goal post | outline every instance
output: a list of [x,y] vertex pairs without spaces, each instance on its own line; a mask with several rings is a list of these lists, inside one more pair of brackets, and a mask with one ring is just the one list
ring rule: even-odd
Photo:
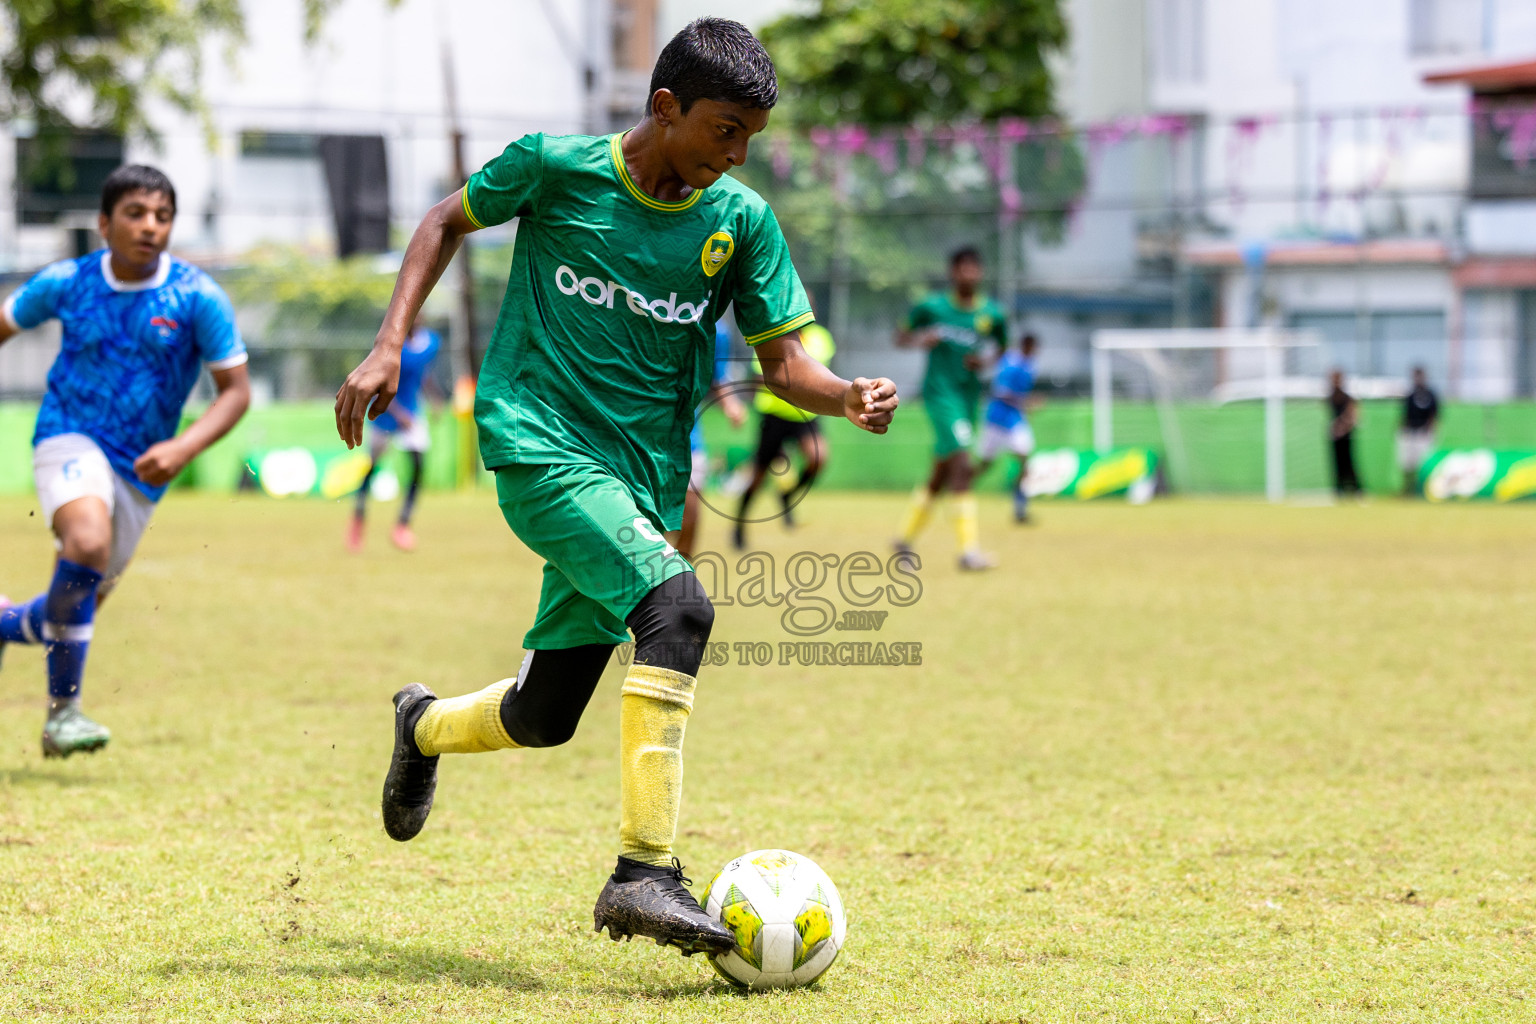
[[1174,329],[1108,329],[1096,331],[1091,338],[1091,380],[1094,448],[1103,453],[1115,445],[1115,406],[1117,394],[1135,393],[1154,404],[1169,470],[1187,482],[1196,475],[1190,462],[1177,406],[1180,402],[1218,405],[1254,399],[1263,403],[1264,492],[1269,501],[1283,501],[1286,494],[1286,399],[1303,397],[1315,400],[1320,395],[1321,367],[1313,365],[1321,343],[1316,333],[1268,329]]

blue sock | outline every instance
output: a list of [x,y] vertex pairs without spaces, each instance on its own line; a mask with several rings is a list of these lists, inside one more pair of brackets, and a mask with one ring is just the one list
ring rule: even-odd
[[60,558],[46,598],[43,626],[46,654],[49,693],[52,698],[73,698],[79,695],[84,667],[92,633],[97,591],[104,577],[94,569]]
[[43,593],[27,602],[0,610],[0,643],[34,644],[42,642],[42,631],[43,617],[47,594]]

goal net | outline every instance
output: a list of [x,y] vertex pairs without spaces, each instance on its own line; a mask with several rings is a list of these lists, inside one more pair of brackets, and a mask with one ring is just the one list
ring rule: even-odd
[[1324,370],[1318,337],[1308,332],[1211,329],[1098,330],[1091,339],[1094,448],[1102,452],[1121,446],[1145,446],[1158,452],[1168,490],[1185,493],[1263,493],[1272,501],[1282,501],[1289,492],[1321,490],[1326,484],[1326,417],[1323,410]]

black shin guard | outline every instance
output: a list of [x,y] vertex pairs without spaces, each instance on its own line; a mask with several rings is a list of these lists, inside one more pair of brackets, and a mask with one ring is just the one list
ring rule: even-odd
[[802,470],[795,484],[786,495],[786,504],[792,507],[800,501],[813,485],[820,471],[820,466],[807,465]]
[[664,668],[690,676],[697,675],[713,625],[714,611],[707,594],[694,573],[684,572],[670,578],[649,592],[625,621],[635,636],[634,663]]
[[408,524],[412,515],[420,487],[423,469],[423,456],[421,452],[412,451],[407,453],[412,468],[411,473],[411,479],[399,515],[399,523]]
[[500,717],[509,737],[521,747],[548,747],[563,744],[572,737],[613,650],[613,645],[596,644],[556,650],[537,650],[530,653],[518,684],[506,692],[501,704]]
[[377,467],[377,461],[370,461],[369,467],[356,493],[355,516],[361,519],[365,514],[366,504],[370,489]]

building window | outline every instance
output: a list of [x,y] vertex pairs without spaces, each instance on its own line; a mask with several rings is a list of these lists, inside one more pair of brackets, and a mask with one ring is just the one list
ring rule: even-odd
[[319,157],[319,136],[313,134],[288,132],[272,132],[257,130],[245,130],[239,133],[241,157],[250,158],[302,159],[313,159]]
[[1204,51],[1205,43],[1205,0],[1149,0],[1148,15],[1154,75],[1157,81],[1169,84],[1198,84],[1204,81],[1205,73]]
[[1414,366],[1423,366],[1432,379],[1445,380],[1447,346],[1446,315],[1442,310],[1376,310],[1363,311],[1303,311],[1292,313],[1289,319],[1293,329],[1317,332],[1322,342],[1323,356],[1329,367],[1336,367],[1351,375],[1406,379]]
[[1416,55],[1476,54],[1486,50],[1488,19],[1491,12],[1490,0],[1409,0],[1409,35],[1411,52]]
[[71,130],[45,140],[34,137],[16,139],[17,182],[16,195],[18,221],[23,224],[52,224],[71,214],[93,213],[99,210],[101,190],[107,176],[124,162],[124,140],[116,134],[83,130]]

